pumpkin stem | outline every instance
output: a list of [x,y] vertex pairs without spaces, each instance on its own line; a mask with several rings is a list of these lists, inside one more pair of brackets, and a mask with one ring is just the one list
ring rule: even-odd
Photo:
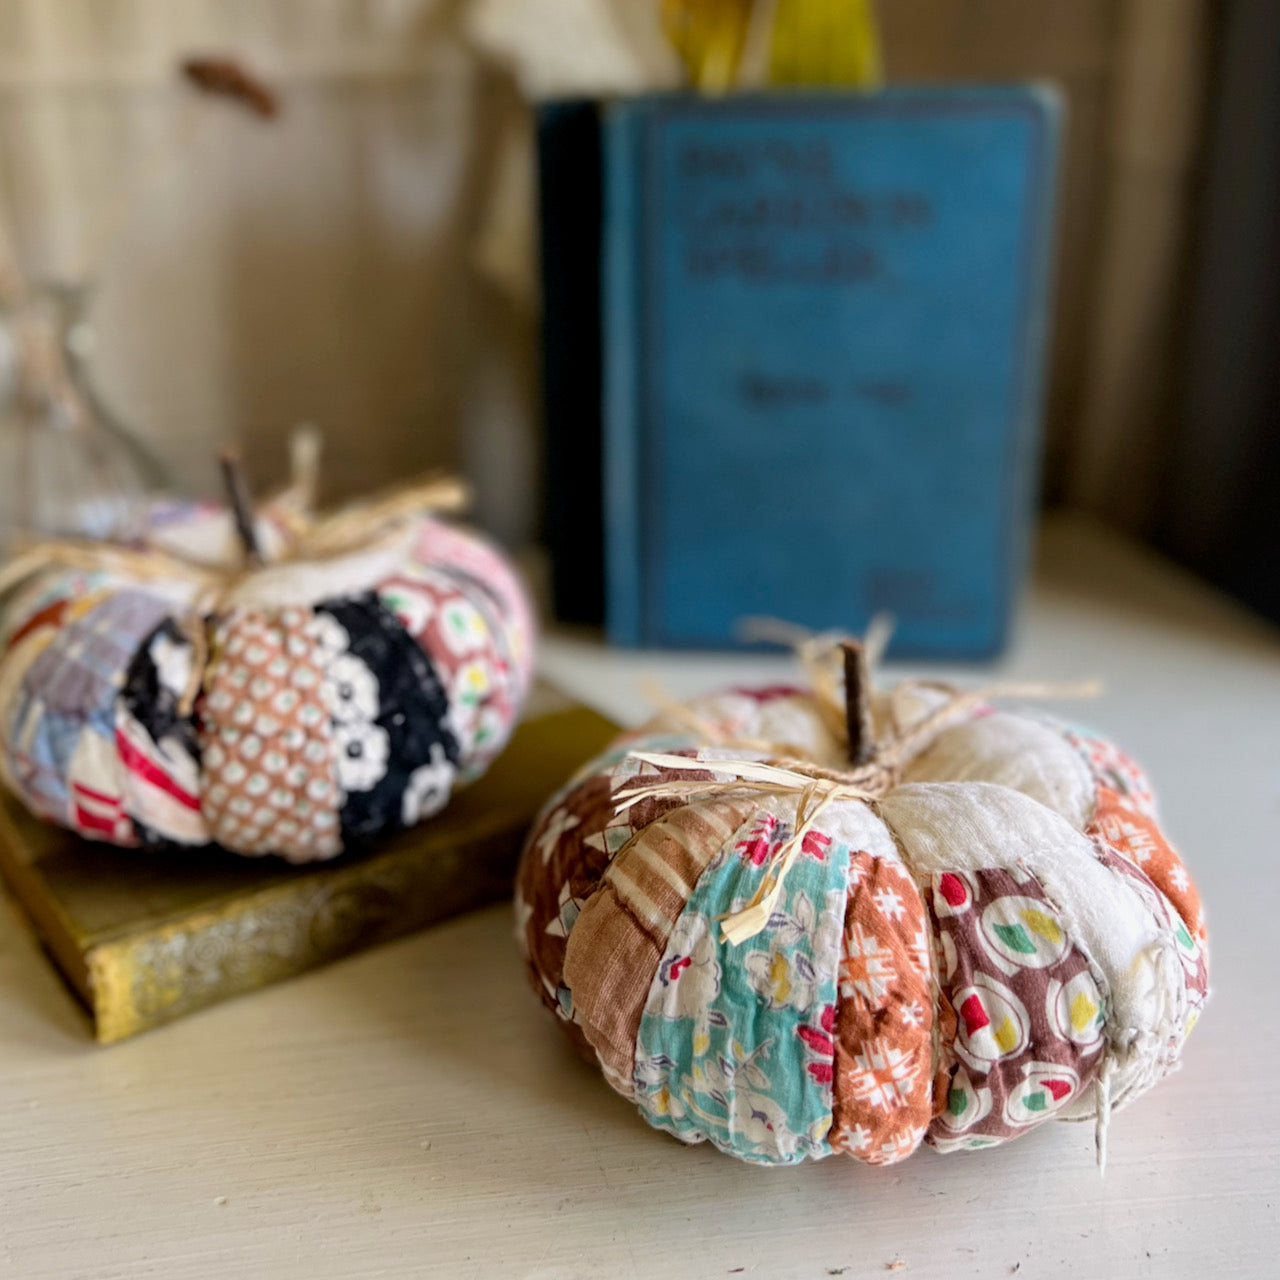
[[243,545],[246,561],[252,566],[260,566],[265,562],[257,538],[252,502],[239,453],[235,449],[227,448],[221,452],[220,459],[224,483],[238,534]]
[[856,767],[870,763],[875,751],[874,731],[871,712],[871,680],[865,646],[861,642],[847,641],[841,645],[844,655],[845,707],[849,762]]

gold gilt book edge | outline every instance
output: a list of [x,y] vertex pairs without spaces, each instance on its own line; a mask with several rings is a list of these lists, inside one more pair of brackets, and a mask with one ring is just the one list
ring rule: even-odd
[[59,970],[86,1002],[92,1001],[84,955],[74,939],[75,930],[60,902],[46,893],[38,877],[22,855],[22,839],[4,804],[0,804],[0,870],[3,874],[3,885],[18,908],[18,916],[29,924],[38,939],[52,954]]
[[[114,1043],[212,1004],[274,983],[508,895],[520,837],[500,814],[487,834],[474,831],[453,849],[415,849],[378,856],[347,868],[328,868],[322,876],[280,884],[90,948],[84,954],[95,1036],[100,1045]],[[466,879],[458,883],[461,858],[468,860]]]
[[[470,822],[464,837],[425,827],[419,838],[347,865],[327,863],[310,875],[226,898],[158,923],[84,946],[76,942],[74,925],[22,855],[22,837],[0,805],[0,867],[17,904],[88,1009],[99,1044],[114,1043],[232,997],[269,985],[510,895],[516,860],[531,811],[518,817],[505,807]],[[616,725],[581,706],[535,718],[564,730],[575,746],[573,765],[600,749],[616,731]],[[564,768],[571,762],[551,759],[543,763]]]

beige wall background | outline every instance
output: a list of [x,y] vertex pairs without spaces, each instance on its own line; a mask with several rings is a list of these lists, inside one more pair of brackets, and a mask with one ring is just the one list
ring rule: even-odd
[[[468,46],[464,0],[0,0],[0,211],[33,275],[94,278],[95,373],[105,400],[154,448],[181,487],[203,491],[215,486],[214,450],[229,436],[243,440],[255,482],[266,485],[283,473],[286,435],[297,421],[313,421],[326,433],[328,493],[336,497],[438,464],[462,468],[479,484],[481,521],[514,542],[535,532],[537,471],[532,314],[477,267],[475,247],[497,199],[521,200],[522,185],[502,177],[503,140],[522,110],[512,79]],[[888,0],[880,6],[889,75],[896,80],[1046,78],[1061,84],[1069,100],[1046,452],[1046,492],[1142,531],[1157,483],[1185,245],[1190,231],[1213,6],[1206,0]],[[179,89],[172,69],[183,54],[231,51],[281,90],[285,111],[269,125]]]

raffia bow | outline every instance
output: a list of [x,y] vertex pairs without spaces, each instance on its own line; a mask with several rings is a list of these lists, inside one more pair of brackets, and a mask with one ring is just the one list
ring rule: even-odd
[[15,555],[0,571],[0,594],[33,574],[55,568],[116,572],[147,582],[170,578],[190,581],[199,589],[211,589],[223,593],[260,569],[297,562],[334,559],[376,546],[396,536],[408,518],[429,512],[449,513],[463,509],[470,499],[467,485],[451,477],[433,476],[328,516],[314,518],[300,510],[282,504],[279,510],[290,539],[283,553],[268,564],[255,550],[256,562],[233,567],[214,566],[166,550],[76,539],[57,539],[37,542]]
[[191,680],[177,702],[183,715],[190,711],[204,679],[208,649],[204,620],[221,609],[234,592],[257,573],[297,563],[333,560],[393,543],[411,518],[432,512],[447,513],[462,510],[470,503],[470,488],[463,482],[448,475],[435,475],[317,518],[313,512],[319,444],[305,437],[295,441],[293,483],[269,504],[288,537],[284,552],[268,562],[258,543],[254,515],[237,457],[227,452],[222,461],[230,507],[243,548],[243,562],[237,566],[216,566],[161,549],[75,539],[44,540],[29,546],[0,569],[0,595],[36,573],[58,568],[113,573],[139,581],[175,580],[192,584],[192,597],[180,623],[195,649]]
[[[996,697],[1064,698],[1097,696],[1097,682],[1069,685],[999,683],[968,691],[934,680],[907,680],[896,687],[892,700],[895,723],[900,696],[907,691],[944,693],[943,703],[879,743],[873,738],[868,646],[864,641],[842,640],[833,650],[843,654],[843,689],[829,679],[815,680],[813,692],[820,707],[832,707],[838,697],[851,768],[846,771],[829,769],[788,755],[784,744],[775,764],[743,758],[719,758],[699,752],[693,757],[633,750],[628,757],[665,772],[708,771],[713,778],[664,777],[635,783],[615,794],[615,814],[640,801],[661,798],[695,799],[711,795],[797,796],[796,822],[791,833],[772,853],[766,872],[746,906],[720,919],[723,941],[737,946],[764,930],[783,892],[788,872],[804,851],[805,841],[829,806],[843,800],[874,804],[899,785],[904,768],[945,729],[982,704]],[[700,729],[721,748],[735,745],[742,749],[769,750],[771,745],[758,740],[729,741],[683,706],[677,718],[692,730]],[[816,651],[801,656],[807,667],[829,671],[830,662],[818,664]]]

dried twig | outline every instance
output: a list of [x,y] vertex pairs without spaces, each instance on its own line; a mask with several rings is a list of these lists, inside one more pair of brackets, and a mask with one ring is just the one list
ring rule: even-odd
[[185,78],[201,91],[230,98],[241,103],[253,113],[265,119],[271,119],[280,113],[279,99],[263,82],[248,72],[241,64],[230,58],[208,57],[193,57],[182,61],[181,70]]

